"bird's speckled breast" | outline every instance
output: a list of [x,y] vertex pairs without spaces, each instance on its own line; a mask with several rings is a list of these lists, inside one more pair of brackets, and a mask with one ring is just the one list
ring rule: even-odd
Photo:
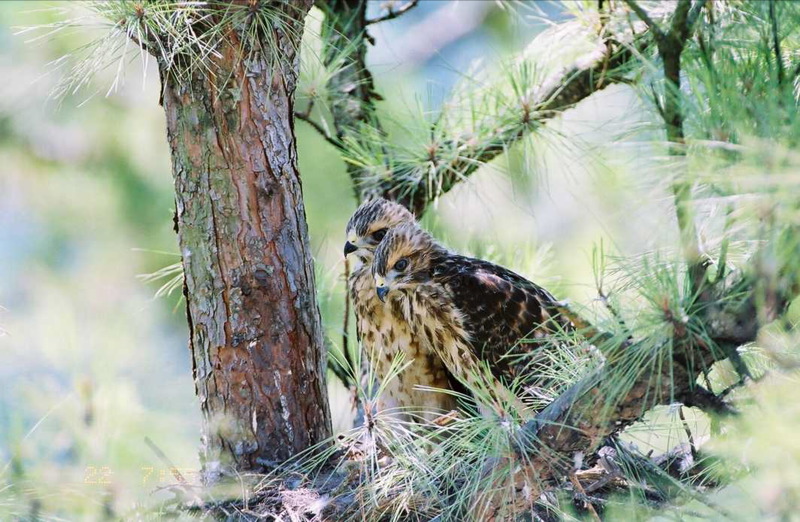
[[393,312],[391,303],[383,303],[376,297],[374,281],[368,264],[362,264],[354,270],[349,279],[350,294],[356,317],[358,334],[363,350],[378,378],[383,381],[389,373],[394,359],[398,353],[403,353],[406,366],[397,376],[384,384],[384,390],[378,400],[378,409],[382,411],[392,410],[399,414],[397,409],[418,412],[424,418],[430,420],[456,407],[456,400],[452,395],[420,389],[420,387],[450,389],[450,383],[444,362],[414,335],[411,327],[403,317]]

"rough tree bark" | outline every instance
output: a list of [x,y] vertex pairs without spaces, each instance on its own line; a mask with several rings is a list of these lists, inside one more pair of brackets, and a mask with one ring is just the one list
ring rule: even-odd
[[291,457],[330,436],[331,426],[325,379],[325,356],[320,315],[316,300],[313,266],[299,176],[293,122],[293,97],[298,71],[297,48],[309,2],[293,2],[284,18],[295,27],[288,31],[273,31],[280,56],[269,56],[265,45],[255,54],[244,48],[235,29],[229,27],[212,67],[194,70],[189,81],[177,81],[171,71],[162,69],[163,100],[172,158],[176,197],[176,223],[185,274],[185,293],[195,384],[204,417],[202,455],[206,482],[234,471],[261,471]]

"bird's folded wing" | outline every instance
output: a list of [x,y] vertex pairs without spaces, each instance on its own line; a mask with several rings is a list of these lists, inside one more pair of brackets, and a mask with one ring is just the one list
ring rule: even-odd
[[507,380],[515,378],[523,368],[529,367],[530,361],[523,361],[526,354],[535,357],[535,351],[541,348],[541,340],[565,326],[556,316],[559,303],[549,292],[510,270],[488,262],[462,256],[453,256],[435,270],[434,276],[448,291],[457,309],[461,312],[465,328],[478,358],[489,363],[496,375]]

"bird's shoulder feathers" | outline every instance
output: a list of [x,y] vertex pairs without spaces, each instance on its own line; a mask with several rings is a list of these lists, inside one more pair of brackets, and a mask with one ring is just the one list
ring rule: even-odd
[[557,300],[549,292],[518,274],[498,265],[485,261],[464,256],[450,254],[437,260],[431,271],[432,280],[442,286],[463,318],[464,327],[479,358],[488,361],[502,371],[509,363],[503,358],[520,339],[540,337],[556,326],[551,323],[553,311],[557,309]]

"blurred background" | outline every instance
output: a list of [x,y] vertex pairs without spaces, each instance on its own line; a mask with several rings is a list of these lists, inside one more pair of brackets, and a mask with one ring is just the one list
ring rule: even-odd
[[[105,70],[82,89],[57,101],[49,96],[64,73],[53,62],[76,51],[105,30],[23,32],[26,27],[47,24],[86,14],[70,2],[0,2],[0,203],[0,517],[100,520],[136,516],[169,495],[173,476],[146,438],[188,477],[198,466],[200,415],[194,393],[180,290],[158,298],[154,295],[169,277],[150,282],[142,278],[180,261],[172,227],[173,191],[163,112],[158,103],[159,78],[152,59],[146,69],[138,59],[124,65],[124,82],[112,89],[117,70]],[[659,180],[641,176],[653,113],[630,87],[614,85],[549,124],[549,130],[508,153],[444,196],[426,217],[426,225],[453,248],[503,263],[549,288],[558,297],[589,305],[596,295],[591,250],[602,241],[608,250],[628,256],[668,243],[672,227],[671,202]],[[380,107],[402,129],[410,115],[436,111],[458,80],[478,61],[490,67],[521,51],[546,24],[564,17],[557,4],[543,3],[536,12],[510,11],[492,2],[425,2],[399,19],[373,26],[369,63],[384,99]],[[302,121],[296,125],[306,209],[316,262],[321,308],[332,343],[340,342],[344,293],[342,247],[345,224],[356,203],[339,154]],[[329,375],[336,429],[348,429],[353,416],[341,385]],[[305,38],[313,44],[318,23],[311,22]],[[308,65],[318,59],[307,45],[303,60]],[[620,139],[636,131],[636,141]]]

